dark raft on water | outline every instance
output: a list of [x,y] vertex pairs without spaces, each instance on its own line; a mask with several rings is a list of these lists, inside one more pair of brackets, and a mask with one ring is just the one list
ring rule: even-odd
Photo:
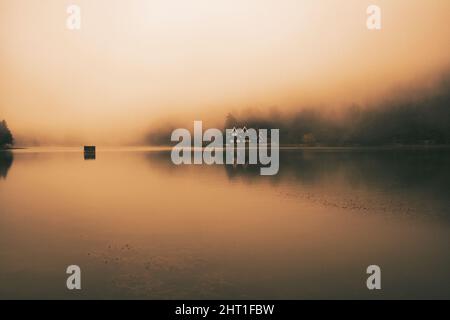
[[87,160],[95,160],[96,158],[96,147],[94,146],[84,146],[84,159]]

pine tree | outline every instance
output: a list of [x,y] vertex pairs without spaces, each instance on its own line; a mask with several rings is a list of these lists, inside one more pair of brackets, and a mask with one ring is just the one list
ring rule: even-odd
[[5,122],[4,120],[0,122],[0,147],[3,148],[5,147],[13,144],[13,137],[7,125],[6,120]]

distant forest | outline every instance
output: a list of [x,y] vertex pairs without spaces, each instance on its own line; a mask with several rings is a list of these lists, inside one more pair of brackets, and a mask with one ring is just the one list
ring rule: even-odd
[[[259,116],[242,114],[238,116],[229,113],[224,121],[223,129],[228,128],[263,128],[267,129],[280,128],[280,143],[284,145],[329,146],[372,146],[395,145],[439,145],[450,144],[450,76],[445,76],[440,82],[437,88],[434,88],[432,93],[424,94],[418,99],[417,92],[412,91],[416,98],[404,96],[371,106],[363,106],[353,105],[342,109],[338,112],[323,111],[316,108],[302,108],[298,111],[285,114],[275,111],[269,114]],[[154,145],[165,145],[170,144],[170,136],[174,127],[164,127],[164,129],[158,128],[150,131],[145,142]]]

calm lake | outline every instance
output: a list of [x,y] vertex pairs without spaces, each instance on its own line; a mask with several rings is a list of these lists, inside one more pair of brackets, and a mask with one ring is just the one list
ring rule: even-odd
[[[280,173],[275,176],[260,176],[258,167],[221,165],[174,166],[170,159],[170,151],[150,148],[98,149],[95,160],[85,160],[81,149],[31,149],[0,152],[0,298],[51,298],[224,299],[401,298],[450,298],[450,149],[297,149],[280,151]],[[69,291],[66,287],[66,267],[77,264],[82,269],[82,291]],[[369,291],[366,286],[366,268],[374,263],[382,269],[382,291]]]

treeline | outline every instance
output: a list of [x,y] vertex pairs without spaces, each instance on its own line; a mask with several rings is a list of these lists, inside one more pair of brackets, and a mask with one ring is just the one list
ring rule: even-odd
[[[363,107],[355,105],[335,111],[325,111],[314,108],[304,108],[288,115],[283,115],[276,112],[263,116],[236,117],[229,113],[225,122],[225,127],[229,128],[234,126],[252,128],[280,128],[280,140],[282,144],[293,144],[339,146],[415,145],[450,144],[450,76],[445,76],[432,91],[414,98],[403,95],[372,106]],[[410,94],[420,95],[420,93],[409,90]]]
[[[404,96],[371,106],[360,106],[354,105],[334,111],[326,111],[315,108],[303,108],[296,112],[285,114],[275,111],[268,114],[248,113],[242,113],[238,115],[228,114],[224,121],[223,128],[244,127],[257,129],[262,128],[269,129],[276,128],[280,129],[280,143],[286,145],[331,146],[370,146],[393,145],[425,145],[450,144],[450,77],[446,76],[433,90],[433,94],[424,94],[419,98],[410,98]],[[170,135],[174,127],[166,126],[153,131],[148,136],[147,142],[155,145],[170,144]]]
[[6,121],[2,120],[1,122],[0,120],[0,148],[5,148],[11,146],[12,146],[14,141],[13,136],[7,125]]

